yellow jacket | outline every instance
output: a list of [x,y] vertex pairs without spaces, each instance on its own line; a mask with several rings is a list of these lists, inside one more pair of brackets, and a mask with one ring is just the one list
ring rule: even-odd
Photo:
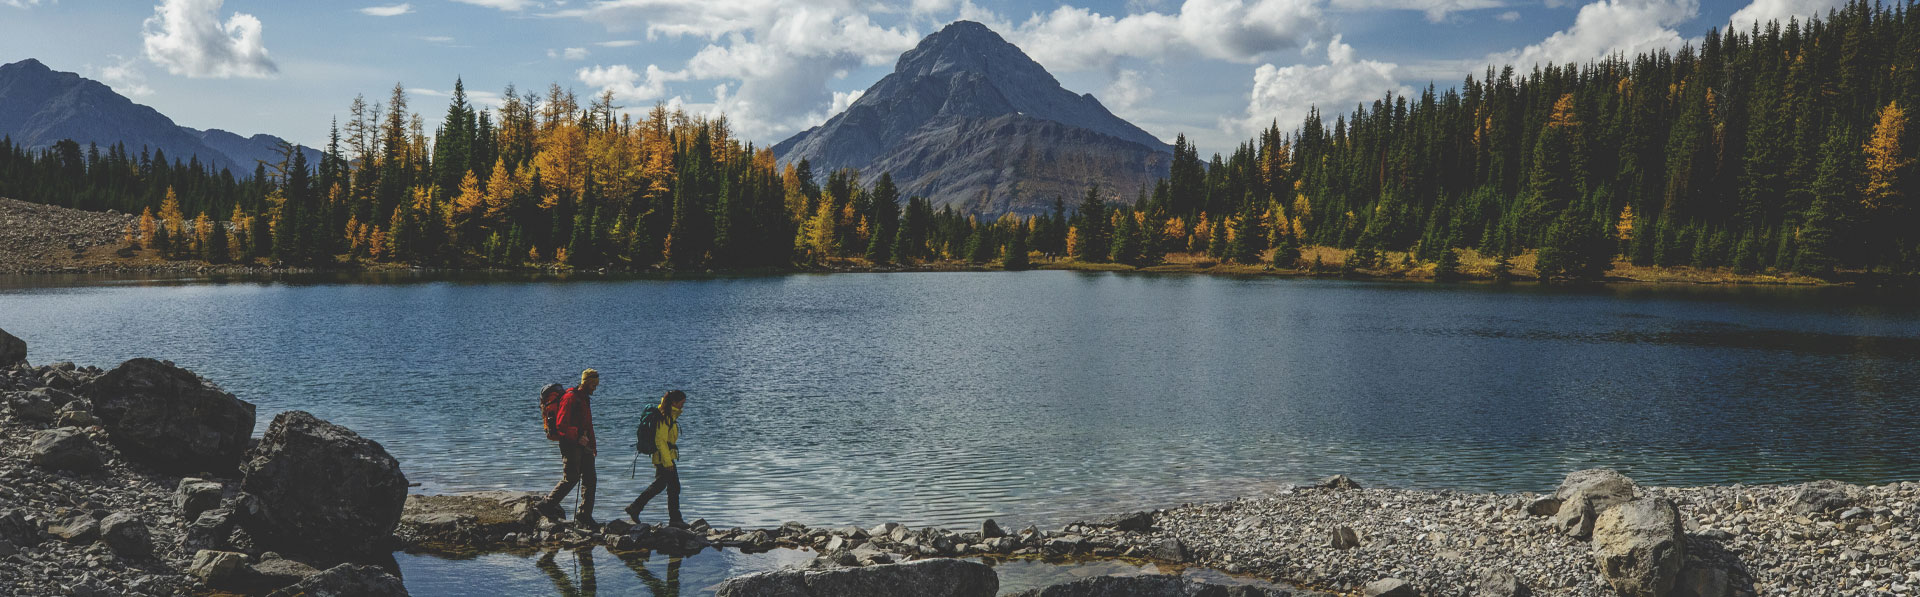
[[674,467],[677,460],[677,442],[679,435],[677,421],[681,409],[667,407],[663,405],[659,408],[665,419],[656,423],[657,427],[654,433],[655,450],[652,456],[652,462],[655,466],[664,467]]

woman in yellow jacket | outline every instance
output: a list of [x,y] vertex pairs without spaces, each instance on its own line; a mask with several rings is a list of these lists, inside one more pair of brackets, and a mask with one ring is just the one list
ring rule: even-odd
[[653,428],[653,443],[652,462],[655,467],[655,478],[649,486],[625,511],[635,523],[639,523],[638,515],[649,501],[663,491],[668,494],[669,525],[682,528],[687,527],[682,518],[679,504],[680,486],[676,466],[678,452],[677,443],[679,434],[678,419],[686,402],[686,395],[681,390],[673,390],[666,393],[658,406],[658,415],[650,417]]

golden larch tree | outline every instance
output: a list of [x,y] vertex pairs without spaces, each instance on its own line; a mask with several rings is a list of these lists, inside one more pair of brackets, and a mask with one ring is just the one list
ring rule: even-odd
[[1865,156],[1865,182],[1862,189],[1862,206],[1870,212],[1876,213],[1898,208],[1903,201],[1902,175],[1914,161],[1903,153],[1901,138],[1907,126],[1904,110],[1895,102],[1891,102],[1881,109],[1873,132],[1863,149]]

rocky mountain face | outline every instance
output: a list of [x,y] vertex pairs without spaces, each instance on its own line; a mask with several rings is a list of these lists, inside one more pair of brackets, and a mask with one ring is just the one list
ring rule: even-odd
[[881,79],[842,113],[773,147],[783,164],[807,160],[817,174],[848,167],[858,169],[867,181],[890,172],[903,196],[927,196],[934,204],[982,214],[1035,213],[1049,208],[1057,196],[1072,202],[1096,182],[1111,195],[1125,195],[1167,174],[1172,157],[1169,145],[1110,112],[1090,94],[1073,94],[1018,48],[978,22],[959,21],[926,38],[900,58],[894,72]]
[[[180,126],[162,113],[120,95],[106,85],[69,72],[55,71],[32,58],[0,66],[0,134],[11,138],[14,143],[32,149],[47,148],[64,139],[72,139],[84,146],[94,142],[102,148],[120,142],[136,155],[143,148],[164,150],[170,160],[185,162],[192,156],[207,164],[231,170],[237,178],[251,175],[258,160],[277,162],[281,157],[275,149],[282,139],[269,135],[255,135],[249,138],[216,129],[203,131]],[[320,153],[309,148],[309,162],[317,160]]]

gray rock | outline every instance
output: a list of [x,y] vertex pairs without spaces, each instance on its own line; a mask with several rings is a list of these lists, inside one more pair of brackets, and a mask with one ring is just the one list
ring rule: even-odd
[[28,348],[25,341],[8,333],[0,328],[0,369],[10,368],[16,365],[27,365]]
[[1488,570],[1481,574],[1472,597],[1528,597],[1532,595],[1531,589],[1521,582],[1513,575],[1504,571],[1494,570]]
[[1169,537],[1156,544],[1151,553],[1152,557],[1168,562],[1183,563],[1189,559],[1190,555],[1186,546],[1179,538]]
[[1395,578],[1387,578],[1368,583],[1363,588],[1362,594],[1366,597],[1417,597],[1418,593],[1408,581]]
[[90,543],[98,537],[99,525],[97,521],[88,514],[77,514],[60,523],[48,528],[47,533],[69,543]]
[[304,563],[283,558],[264,558],[247,569],[254,584],[269,589],[277,589],[295,584],[320,573],[320,571]]
[[136,558],[148,556],[153,552],[148,526],[136,513],[122,511],[110,515],[99,521],[101,539],[117,554],[123,557]]
[[1564,501],[1569,499],[1577,492],[1585,494],[1586,498],[1592,502],[1596,511],[1602,511],[1610,506],[1632,500],[1635,496],[1638,487],[1631,479],[1611,469],[1589,469],[1571,473],[1565,477],[1553,496]]
[[1585,538],[1590,535],[1595,518],[1609,508],[1634,499],[1638,487],[1630,478],[1610,469],[1589,469],[1572,473],[1566,476],[1552,498],[1562,501],[1554,515],[1555,526],[1571,537]]
[[352,564],[341,564],[314,575],[291,586],[269,593],[267,597],[403,597],[409,595],[401,580],[375,566]]
[[1586,498],[1583,492],[1577,491],[1560,502],[1553,519],[1553,524],[1559,531],[1571,537],[1582,539],[1588,538],[1591,534],[1596,516],[1595,508],[1592,502]]
[[69,404],[69,408],[59,412],[56,424],[61,427],[88,427],[98,423],[97,419],[88,410],[74,409]]
[[83,386],[81,392],[91,401],[93,414],[107,431],[109,440],[129,458],[169,472],[205,472],[226,473],[234,470],[245,450],[255,422],[255,407],[205,382],[191,372],[150,358],[132,359]]
[[1337,489],[1341,490],[1360,489],[1363,487],[1355,481],[1343,474],[1327,477],[1318,483],[1313,487],[1323,489]]
[[1361,546],[1361,543],[1357,531],[1350,527],[1346,526],[1338,526],[1330,530],[1329,546],[1335,549],[1345,550]]
[[1134,512],[1125,514],[1116,515],[1085,524],[1089,526],[1104,528],[1110,528],[1121,531],[1132,532],[1145,532],[1151,529],[1153,522],[1152,514],[1145,512]]
[[685,556],[693,555],[713,546],[705,536],[690,530],[666,526],[654,528],[646,541],[645,546],[668,555]]
[[22,510],[15,509],[0,513],[0,540],[5,540],[17,545],[32,546],[40,544],[43,539],[42,532],[38,525],[28,519]]
[[1806,514],[1843,509],[1853,505],[1860,491],[1857,486],[1830,480],[1822,480],[1807,484],[1794,494],[1792,510],[1797,514]]
[[384,552],[384,543],[399,523],[408,484],[396,461],[380,444],[299,410],[279,414],[242,466],[242,487],[252,508],[243,519],[243,526],[266,546],[333,559],[347,559]]
[[1002,537],[1007,535],[1005,531],[992,519],[988,519],[982,522],[980,531],[982,539],[988,539]]
[[1593,555],[1603,578],[1624,597],[1664,597],[1675,585],[1685,557],[1685,539],[1679,514],[1675,505],[1664,498],[1650,498],[1631,501],[1608,509],[1599,516],[1593,530]]
[[14,393],[8,400],[8,407],[13,417],[22,421],[40,423],[48,423],[56,420],[56,412],[60,405],[50,397],[51,393],[59,391],[46,388],[37,388],[31,391]]
[[246,554],[228,551],[198,550],[187,570],[188,574],[198,578],[204,583],[210,586],[223,584],[230,579],[245,565],[247,558]]
[[224,488],[221,483],[194,478],[183,478],[177,486],[173,499],[174,506],[180,510],[182,518],[188,520],[197,519],[201,514],[218,506],[223,496]]
[[608,534],[617,535],[623,535],[633,529],[633,523],[628,520],[616,518],[607,522],[603,526],[603,531]]
[[1557,514],[1562,505],[1562,500],[1551,496],[1541,496],[1528,503],[1527,508],[1528,514],[1535,516],[1551,516]]
[[103,464],[102,456],[91,439],[83,432],[69,427],[36,432],[32,435],[27,453],[31,463],[42,468],[83,472],[98,470]]
[[182,545],[187,551],[204,550],[218,550],[231,548],[230,537],[235,529],[236,521],[235,512],[229,509],[215,509],[201,513],[193,522],[188,524],[183,534]]
[[978,562],[948,559],[931,559],[903,564],[891,564],[820,571],[786,570],[736,577],[720,583],[715,597],[891,597],[901,595],[913,595],[921,597],[993,597],[998,593],[999,580],[992,567]]

